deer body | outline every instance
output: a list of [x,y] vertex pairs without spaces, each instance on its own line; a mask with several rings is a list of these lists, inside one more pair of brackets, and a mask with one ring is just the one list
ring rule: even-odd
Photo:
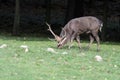
[[[58,42],[58,48],[61,48],[62,47],[69,42],[71,42],[72,43],[75,38],[76,40],[77,41],[80,48],[81,48],[80,43],[80,38],[79,40],[80,37],[78,36],[84,33],[88,33],[87,34],[89,33],[90,38],[90,42],[88,46],[89,48],[92,43],[93,43],[94,39],[95,38],[97,42],[97,50],[99,50],[100,38],[99,40],[98,32],[101,31],[102,26],[102,22],[98,19],[96,17],[88,16],[84,16],[86,17],[81,17],[70,20],[64,27],[61,32],[59,37],[62,39]],[[69,47],[70,49],[70,46]]]

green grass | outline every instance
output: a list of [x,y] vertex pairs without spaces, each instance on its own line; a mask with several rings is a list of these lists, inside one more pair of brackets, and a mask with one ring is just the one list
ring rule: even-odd
[[[99,52],[96,51],[96,44],[94,43],[89,50],[85,50],[85,48],[88,43],[89,42],[86,42],[82,41],[82,50],[79,50],[77,45],[74,41],[74,45],[70,50],[65,47],[62,49],[58,49],[56,48],[56,44],[54,41],[50,41],[46,38],[26,37],[18,37],[4,36],[0,36],[0,45],[5,44],[7,44],[7,47],[5,48],[0,49],[0,80],[120,80],[120,43],[115,43],[111,42],[101,43],[101,51]],[[27,45],[29,48],[29,50],[26,54],[23,49],[20,48],[21,45]],[[97,55],[100,55],[103,59],[103,61],[99,62],[98,62],[93,58]],[[53,48],[57,53],[48,52],[47,49],[48,48]],[[69,54],[62,54],[63,52],[67,52]]]

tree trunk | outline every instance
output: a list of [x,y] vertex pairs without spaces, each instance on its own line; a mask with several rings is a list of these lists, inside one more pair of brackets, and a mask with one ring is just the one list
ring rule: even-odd
[[67,6],[65,19],[65,25],[70,19],[74,18],[75,6],[75,0],[67,0]]
[[74,17],[79,17],[83,16],[84,12],[84,10],[83,6],[84,8],[83,4],[84,6],[83,0],[68,0],[67,4],[68,2],[67,6],[66,15],[65,23],[66,23],[71,19],[76,18]]
[[80,17],[84,15],[84,0],[75,0],[75,10],[74,17]]
[[102,41],[105,41],[106,39],[106,32],[105,31],[107,30],[105,30],[107,26],[107,20],[108,14],[109,12],[107,11],[109,11],[108,8],[109,1],[108,0],[104,0],[104,6],[103,4],[104,8],[104,12],[103,19],[103,25],[102,34],[101,38],[102,36]]
[[45,15],[46,13],[46,17],[45,21],[49,23],[50,23],[51,15],[51,0],[45,0],[46,7],[46,11]]
[[19,32],[20,20],[19,7],[20,7],[19,4],[19,0],[16,0],[15,12],[14,21],[13,31],[13,35],[17,36],[17,35],[21,34]]

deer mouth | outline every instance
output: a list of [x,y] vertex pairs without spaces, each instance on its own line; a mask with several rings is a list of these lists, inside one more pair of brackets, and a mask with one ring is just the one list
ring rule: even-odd
[[63,45],[62,44],[58,44],[57,47],[57,48],[61,49]]
[[58,48],[62,48],[66,43],[67,38],[66,37],[64,38],[59,42],[57,46]]

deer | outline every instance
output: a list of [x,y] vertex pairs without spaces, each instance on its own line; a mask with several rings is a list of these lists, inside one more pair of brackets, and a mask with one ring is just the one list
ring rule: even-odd
[[80,39],[80,35],[84,33],[85,33],[89,34],[90,42],[88,45],[88,47],[89,49],[92,43],[93,43],[94,39],[97,41],[97,51],[101,50],[100,49],[100,39],[98,34],[99,30],[101,32],[103,26],[103,22],[97,18],[93,16],[82,16],[84,17],[80,17],[72,19],[69,21],[68,22],[62,29],[61,34],[60,32],[60,36],[56,35],[51,28],[51,26],[47,23],[46,23],[49,28],[48,30],[50,31],[55,38],[55,39],[58,43],[57,46],[58,48],[62,48],[63,46],[69,42],[70,42],[70,44],[68,48],[70,49],[74,39],[75,40],[76,40],[80,49],[81,49]]

